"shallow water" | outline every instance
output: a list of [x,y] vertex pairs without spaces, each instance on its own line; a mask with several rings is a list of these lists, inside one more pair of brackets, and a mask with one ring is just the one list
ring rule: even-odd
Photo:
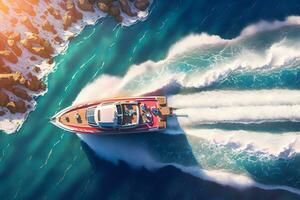
[[[72,198],[76,199],[89,198],[131,199],[174,198],[185,199],[206,197],[226,199],[247,198],[298,199],[300,187],[299,132],[298,114],[291,106],[298,106],[299,72],[299,25],[288,25],[272,30],[263,30],[244,37],[239,37],[242,30],[250,24],[265,20],[284,20],[286,16],[299,15],[299,2],[293,0],[287,5],[285,1],[245,1],[241,2],[231,1],[175,1],[171,3],[160,1],[154,1],[151,13],[147,20],[128,27],[117,26],[110,18],[101,19],[95,26],[86,27],[70,44],[65,54],[56,57],[56,71],[48,76],[48,92],[37,99],[37,106],[17,133],[12,135],[1,134],[0,151],[0,199],[41,199]],[[166,133],[120,136],[86,137],[82,140],[75,135],[58,129],[49,123],[49,118],[59,110],[74,103],[88,99],[121,94],[140,94],[154,92],[168,94],[170,102],[179,107],[181,98],[175,95],[197,95],[189,105],[183,102],[182,112],[195,116],[188,120],[179,118],[175,120],[173,128]],[[176,42],[180,41],[194,33],[192,48],[177,48]],[[204,116],[206,120],[193,113],[196,109]],[[221,113],[229,112],[221,117],[209,106]],[[203,97],[210,98],[210,102],[202,102]],[[217,102],[218,96],[226,97]]]

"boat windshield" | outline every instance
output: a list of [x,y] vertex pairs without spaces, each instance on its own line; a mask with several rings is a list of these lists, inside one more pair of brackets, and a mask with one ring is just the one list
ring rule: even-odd
[[133,102],[127,103],[106,104],[103,104],[96,107],[87,109],[86,114],[87,121],[90,126],[106,128],[128,128],[133,127],[139,123],[139,110],[138,103]]
[[96,108],[90,108],[88,109],[87,109],[86,113],[86,117],[89,125],[92,126],[97,126],[97,124],[95,120],[94,115]]

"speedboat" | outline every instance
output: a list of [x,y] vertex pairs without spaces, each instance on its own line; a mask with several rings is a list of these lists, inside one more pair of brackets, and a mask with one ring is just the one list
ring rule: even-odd
[[59,112],[51,118],[51,122],[58,127],[71,132],[85,134],[113,134],[134,133],[160,131],[167,128],[167,118],[172,115],[172,108],[168,107],[166,97],[162,96],[152,96],[150,97],[131,97],[119,98],[105,99],[97,101],[84,103],[66,108]]

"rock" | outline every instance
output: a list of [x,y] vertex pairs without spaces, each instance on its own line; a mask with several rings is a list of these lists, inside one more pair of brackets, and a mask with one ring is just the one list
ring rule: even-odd
[[39,67],[35,66],[34,65],[33,71],[37,73],[39,73],[41,70]]
[[114,18],[118,23],[119,21],[119,23],[123,21],[123,17],[119,15],[118,16],[114,16]]
[[66,2],[65,1],[61,1],[60,3],[59,1],[59,6],[66,11],[67,11],[66,4]]
[[8,103],[7,103],[6,107],[8,108],[11,113],[17,113],[15,112],[16,110],[16,106],[15,102],[11,101]]
[[25,3],[27,2],[23,0],[21,1],[14,1],[18,7],[21,11],[25,12],[31,16],[34,16],[32,17],[36,16],[36,14],[34,10],[34,7],[31,5],[27,3]]
[[10,49],[15,53],[13,54],[17,54],[15,55],[19,57],[22,55],[22,51],[14,40],[10,40],[10,39],[6,42],[8,42],[8,45]]
[[94,10],[93,5],[88,1],[90,0],[78,0],[78,4],[77,2],[79,8],[84,11],[88,11],[93,12]]
[[13,16],[10,20],[11,25],[14,27],[17,25],[18,21],[18,19],[14,17]]
[[134,13],[132,12],[127,0],[119,0],[119,3],[122,11],[129,16],[130,16],[132,17],[137,15],[137,13]]
[[[31,98],[26,92],[26,91],[19,88],[15,87],[16,84],[20,84],[24,82],[25,79],[20,72],[17,72],[13,74],[0,74],[0,88],[5,88],[5,89],[10,91],[15,95],[23,99],[30,100],[31,100]],[[1,91],[0,92],[0,106],[4,106],[8,108],[8,110],[12,113],[23,113],[27,110],[25,102],[21,100],[19,101],[11,101],[9,97],[5,92]]]
[[[117,22],[122,22],[123,20],[123,16],[121,16],[121,11],[130,17],[137,16],[137,13],[132,11],[129,4],[128,0],[98,0],[97,5],[100,11],[107,13],[113,17]],[[146,9],[149,5],[149,1],[145,0],[143,1],[139,1],[137,4],[138,7],[144,9]]]
[[42,28],[47,31],[50,32],[52,32],[54,34],[58,33],[57,32],[54,27],[49,21],[45,20],[43,23]]
[[98,4],[97,4],[99,9],[103,12],[108,13],[109,9],[110,11],[110,6],[109,6],[106,4],[102,2],[98,2]]
[[68,38],[69,41],[73,40],[75,38],[74,35],[70,35]]
[[17,43],[21,40],[19,39],[21,38],[19,33],[14,32],[5,33],[7,34],[7,44],[8,46],[18,57],[22,55],[22,51],[19,47]]
[[9,32],[11,33],[8,33],[8,39],[13,40],[16,42],[19,42],[21,38],[20,33],[13,32]]
[[28,2],[34,5],[37,5],[39,2],[39,0],[25,0]]
[[145,11],[149,6],[150,5],[149,0],[136,0],[134,4],[136,8],[142,11]]
[[13,46],[15,43],[15,41],[13,40],[7,40],[7,44],[10,46]]
[[33,56],[31,56],[30,59],[32,61],[37,61],[38,60],[37,57]]
[[51,59],[48,59],[47,63],[50,65],[54,63],[54,62],[53,58],[49,58]]
[[10,51],[8,50],[4,50],[0,51],[0,57],[4,58],[10,62],[14,64],[15,64],[19,61],[18,60],[17,56]]
[[57,35],[54,35],[53,40],[54,38],[54,41],[60,44],[64,41],[62,39],[59,35],[55,34]]
[[22,14],[23,11],[19,8],[15,7],[12,7],[13,10],[18,14]]
[[65,13],[63,17],[63,27],[65,31],[67,28],[71,26],[71,25],[74,21],[74,16],[73,18],[72,12],[69,11]]
[[47,18],[47,16],[45,15],[41,15],[41,17],[40,18],[44,20],[48,19]]
[[46,58],[50,58],[50,56],[45,47],[31,47],[31,51],[32,53],[40,56],[41,57]]
[[114,1],[112,0],[99,0],[97,4],[98,8],[103,12],[107,13],[109,12],[111,7],[112,7]]
[[59,11],[50,6],[50,8],[49,6],[47,10],[55,19],[59,20],[63,18],[61,16],[59,12]]
[[29,89],[33,91],[38,91],[45,90],[46,87],[44,83],[41,81],[35,76],[30,73],[29,72],[28,76],[30,79],[31,80],[27,80],[25,86]]
[[45,10],[43,16],[48,16],[48,12],[49,13],[46,9],[46,12]]
[[[32,99],[29,94],[25,90],[18,87],[16,86],[18,85],[22,85],[29,89],[33,91],[37,91],[44,90],[45,88],[45,84],[39,80],[38,79],[37,77],[32,75],[32,74],[28,75],[30,79],[31,80],[26,80],[24,76],[19,72],[17,72],[13,74],[0,74],[0,88],[5,89],[11,92],[16,96],[24,100],[30,101]],[[0,106],[5,106],[10,103],[10,106],[8,106],[11,112],[19,112],[14,109],[21,109],[20,113],[21,112],[23,112],[23,107],[21,103],[19,108],[18,103],[20,102],[17,102],[17,107],[15,107],[14,102],[10,102],[9,98],[7,94],[0,90]]]
[[39,32],[39,31],[31,22],[27,16],[26,16],[22,18],[21,21],[25,26],[25,27],[31,31],[33,33],[38,34]]
[[13,78],[14,74],[0,74],[0,88],[8,88],[12,87],[15,83],[15,82]]
[[27,109],[26,106],[25,102],[20,100],[21,101],[10,101],[6,106],[12,114],[13,113],[25,113]]
[[16,73],[12,74],[13,81],[18,84],[25,85],[26,81],[25,77],[21,74],[22,73],[17,71]]
[[20,34],[18,34],[13,32],[3,31],[5,32],[0,32],[0,45],[2,48],[2,50],[8,49],[12,50],[15,55],[17,56],[21,56],[22,54],[22,50],[18,47],[17,42],[19,42],[20,38]]
[[82,13],[79,12],[76,8],[73,2],[74,1],[68,0],[67,1],[65,4],[62,4],[64,9],[68,11],[63,15],[63,26],[64,30],[67,30],[72,24],[73,23],[80,19],[82,19]]
[[119,16],[120,15],[120,11],[119,7],[115,6],[111,6],[113,7],[110,7],[109,14],[113,16]]
[[10,74],[12,72],[10,68],[9,67],[4,65],[0,65],[0,74]]
[[30,101],[32,98],[28,95],[26,91],[22,89],[17,87],[13,87],[11,90],[12,93],[16,95],[16,96],[28,101]]
[[0,91],[0,106],[6,106],[10,100],[8,95],[2,91]]
[[43,58],[51,58],[51,56],[54,52],[54,50],[50,43],[44,39],[40,37],[36,34],[32,34],[23,40],[21,40],[21,44],[32,53],[36,55],[38,55]]
[[0,50],[5,50],[6,48],[7,43],[6,39],[6,35],[5,37],[4,33],[0,32]]
[[15,42],[14,40],[9,39],[8,38],[7,43],[10,47],[13,46],[14,46]]

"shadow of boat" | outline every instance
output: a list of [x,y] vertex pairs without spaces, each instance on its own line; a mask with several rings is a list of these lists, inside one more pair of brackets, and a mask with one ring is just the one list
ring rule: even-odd
[[[95,151],[96,155],[116,163],[121,160],[129,163],[135,167],[155,168],[160,163],[179,163],[184,166],[197,166],[201,167],[194,156],[191,148],[185,134],[173,134],[167,130],[166,132],[156,132],[148,133],[109,135],[80,135],[81,139]],[[183,133],[179,125],[176,117],[172,117],[172,126],[177,133]]]

